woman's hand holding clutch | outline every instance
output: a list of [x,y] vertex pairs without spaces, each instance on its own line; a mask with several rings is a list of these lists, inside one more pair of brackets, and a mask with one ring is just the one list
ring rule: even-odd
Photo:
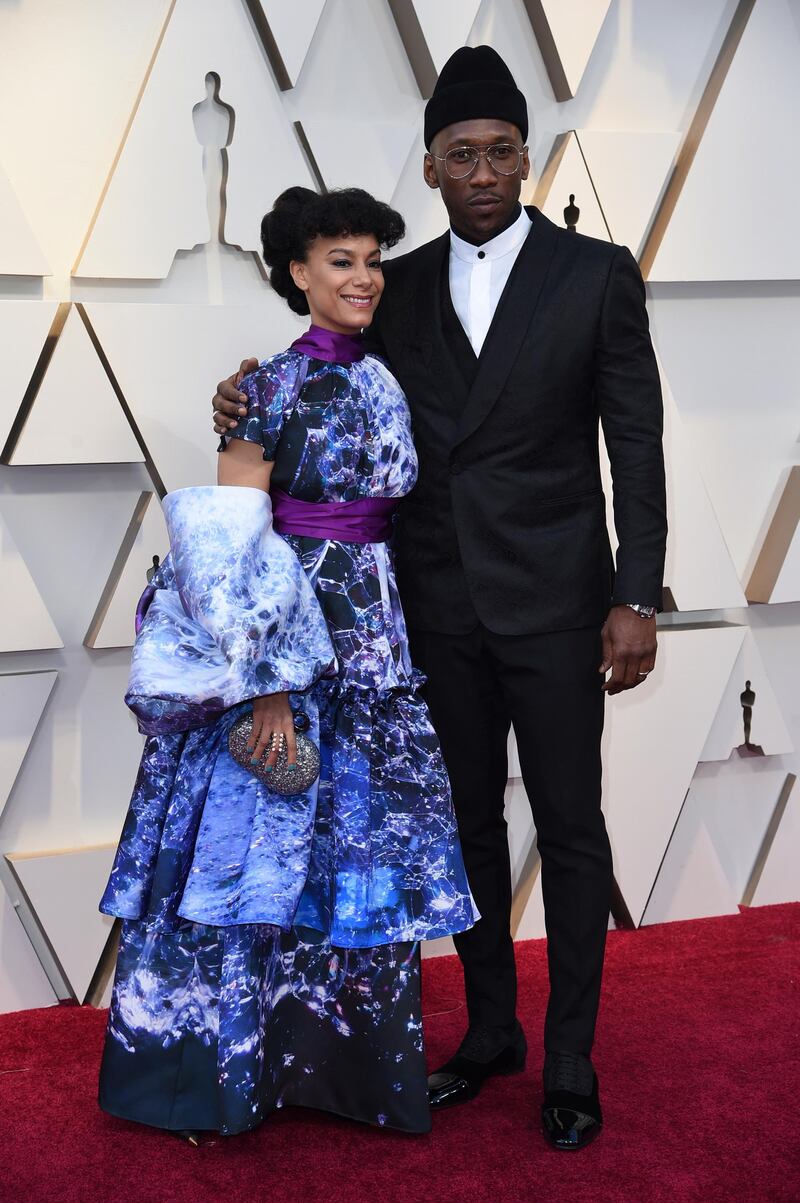
[[252,747],[247,748],[251,752],[252,762],[256,763],[266,755],[264,763],[268,770],[274,768],[281,749],[285,746],[287,754],[287,767],[292,766],[296,763],[296,743],[294,717],[289,704],[289,694],[285,691],[253,699]]

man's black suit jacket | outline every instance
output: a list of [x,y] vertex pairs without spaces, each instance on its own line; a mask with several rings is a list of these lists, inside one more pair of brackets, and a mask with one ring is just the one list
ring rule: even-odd
[[[478,359],[452,307],[448,281],[449,233],[384,265],[386,289],[367,339],[370,349],[384,356],[409,400],[420,467],[418,485],[400,507],[394,548],[405,613],[412,628],[453,634],[468,633],[479,621],[493,632],[510,636],[602,625],[611,604],[627,601],[660,606],[667,523],[662,445],[662,400],[639,269],[629,250],[557,227],[534,208],[529,209],[533,228],[520,251]],[[600,421],[612,469],[615,525],[619,544],[615,571],[607,532],[598,447]]]

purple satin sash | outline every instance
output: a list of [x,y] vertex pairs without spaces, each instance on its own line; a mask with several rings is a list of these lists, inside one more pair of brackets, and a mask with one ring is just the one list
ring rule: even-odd
[[392,518],[400,499],[383,497],[363,498],[347,502],[307,502],[292,497],[274,486],[270,493],[273,510],[273,527],[277,533],[364,544],[386,542],[392,533]]
[[291,348],[311,358],[347,365],[362,360],[365,354],[361,335],[347,335],[312,324],[306,332],[291,344]]

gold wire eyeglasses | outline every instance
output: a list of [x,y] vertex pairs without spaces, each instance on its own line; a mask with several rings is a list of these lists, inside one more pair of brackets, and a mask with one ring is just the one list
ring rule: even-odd
[[463,179],[469,176],[476,168],[483,155],[494,172],[506,176],[513,175],[519,168],[523,154],[527,147],[520,148],[512,144],[498,143],[484,148],[473,146],[464,146],[451,148],[444,157],[428,152],[433,159],[444,162],[447,174],[454,179]]

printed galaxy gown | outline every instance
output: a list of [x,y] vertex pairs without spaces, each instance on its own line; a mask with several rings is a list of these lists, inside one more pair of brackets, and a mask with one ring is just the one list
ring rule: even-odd
[[[429,1130],[421,1019],[418,941],[468,929],[477,918],[464,872],[446,772],[409,657],[389,547],[275,534],[267,495],[254,488],[182,489],[164,499],[171,551],[146,591],[126,700],[147,737],[138,778],[101,910],[124,921],[100,1080],[100,1104],[111,1114],[170,1129],[247,1130],[283,1104],[309,1106],[408,1131]],[[405,399],[390,372],[373,356],[348,363],[327,362],[290,350],[264,362],[244,383],[250,410],[233,435],[262,444],[278,488],[305,502],[405,496],[416,481],[416,460]],[[227,733],[253,697],[285,689],[310,719],[309,735],[321,746],[320,780],[303,795],[285,798],[269,791],[227,752]],[[295,399],[301,366],[308,374]]]

